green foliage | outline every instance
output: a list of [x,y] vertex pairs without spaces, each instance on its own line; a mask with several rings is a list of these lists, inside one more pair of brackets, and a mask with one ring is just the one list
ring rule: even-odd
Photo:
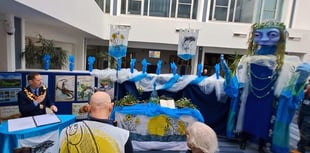
[[116,102],[115,103],[116,106],[126,106],[133,105],[137,103],[137,98],[131,94],[127,94],[127,95],[123,97],[123,98]]
[[42,67],[43,69],[44,64],[42,59],[45,54],[49,54],[51,58],[51,63],[50,61],[51,67],[52,68],[61,68],[61,67],[66,65],[67,61],[67,55],[66,51],[62,50],[63,49],[59,47],[55,47],[54,43],[52,40],[48,40],[44,39],[40,34],[39,36],[39,40],[35,42],[30,38],[26,38],[25,52],[22,52],[21,56],[25,56],[26,62],[26,67],[31,67],[32,65],[39,64],[41,69]]
[[196,107],[197,106],[193,104],[190,99],[185,98],[187,97],[183,97],[181,98],[175,102],[176,106],[179,108],[183,108],[188,107],[186,108],[191,108],[195,109]]
[[236,51],[234,55],[229,55],[228,57],[229,61],[233,61],[230,65],[229,63],[229,67],[232,73],[235,73],[235,71],[237,68],[239,62],[242,56],[243,55],[239,55]]

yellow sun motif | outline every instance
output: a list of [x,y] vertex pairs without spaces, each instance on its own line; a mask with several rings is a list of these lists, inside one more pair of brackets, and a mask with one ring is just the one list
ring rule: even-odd
[[185,123],[181,120],[178,120],[177,122],[178,126],[177,130],[180,135],[185,135],[186,133],[186,127]]
[[60,153],[76,152],[95,153],[121,153],[120,149],[116,141],[110,136],[104,132],[99,130],[92,130],[90,131],[87,127],[83,126],[79,126],[79,127],[70,128],[67,132],[66,138],[64,138],[65,142],[64,140],[62,144],[60,144]]
[[158,115],[160,116],[152,117],[149,121],[147,126],[148,132],[149,134],[154,135],[164,136],[169,128],[171,123],[168,123],[169,120],[167,116],[163,115]]

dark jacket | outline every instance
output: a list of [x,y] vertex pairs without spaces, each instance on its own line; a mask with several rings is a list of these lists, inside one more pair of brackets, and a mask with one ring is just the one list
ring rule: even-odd
[[[23,118],[24,117],[37,115],[46,114],[46,110],[44,109],[47,107],[51,107],[49,106],[54,105],[54,102],[51,101],[49,97],[48,91],[47,90],[44,92],[47,92],[46,95],[45,99],[42,101],[41,106],[42,104],[41,109],[39,104],[37,105],[36,106],[34,102],[31,98],[27,97],[27,95],[25,91],[26,90],[30,92],[31,92],[31,90],[29,86],[28,87],[23,89],[23,90],[18,93],[18,102],[19,110]],[[42,94],[43,94],[44,90],[43,92],[42,86],[39,90],[39,93]],[[42,107],[43,105],[43,109]]]

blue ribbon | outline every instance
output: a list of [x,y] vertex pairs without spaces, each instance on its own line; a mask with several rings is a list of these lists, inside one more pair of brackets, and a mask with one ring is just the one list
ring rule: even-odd
[[132,60],[131,58],[130,65],[130,72],[133,73],[134,72],[134,68],[136,61],[136,59],[134,57]]
[[92,72],[93,68],[93,65],[95,61],[95,57],[91,56],[90,57],[89,55],[88,60],[89,71]]
[[144,58],[141,63],[142,65],[142,73],[146,73],[147,69],[147,65],[151,64],[150,63],[149,64],[145,58]]
[[45,54],[43,57],[44,69],[47,70],[49,69],[50,62],[50,58],[51,59],[49,54]]
[[70,55],[68,59],[69,59],[69,70],[72,71],[73,71],[74,67],[74,63],[75,59],[73,55]]
[[216,78],[219,79],[220,73],[220,64],[218,62],[215,66]]
[[122,62],[121,58],[118,58],[117,61],[117,70],[120,71]]
[[162,59],[161,61],[160,59],[157,63],[156,75],[157,74],[158,76],[161,72]]
[[177,66],[176,65],[173,61],[171,64],[170,62],[170,66],[172,70],[173,75],[176,75]]
[[201,62],[200,64],[198,64],[197,68],[198,74],[197,72],[198,77],[199,77],[203,76],[201,75],[203,66],[202,66]]

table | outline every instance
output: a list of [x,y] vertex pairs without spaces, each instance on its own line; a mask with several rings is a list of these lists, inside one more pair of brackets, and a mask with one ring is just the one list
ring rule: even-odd
[[168,151],[183,150],[187,150],[186,139],[186,130],[187,126],[196,121],[204,122],[204,119],[198,109],[185,108],[179,109],[173,109],[165,107],[161,107],[160,105],[151,103],[146,103],[144,104],[137,104],[130,106],[115,106],[112,113],[111,118],[116,120],[118,124],[118,127],[126,129],[130,131],[133,147],[135,151],[142,151],[157,150]]
[[[47,147],[51,147],[52,144],[53,146],[53,147],[58,149],[59,144],[58,143],[60,131],[72,123],[74,123],[76,119],[75,115],[57,115],[61,122],[43,126],[17,131],[9,132],[8,129],[8,122],[3,122],[0,126],[0,152],[3,153],[12,153],[14,148],[18,148],[23,147],[28,144],[38,144],[45,145],[45,146],[38,147],[38,145],[36,145],[37,148],[43,149],[47,149]],[[53,141],[55,142],[51,143],[50,139],[55,140]]]

